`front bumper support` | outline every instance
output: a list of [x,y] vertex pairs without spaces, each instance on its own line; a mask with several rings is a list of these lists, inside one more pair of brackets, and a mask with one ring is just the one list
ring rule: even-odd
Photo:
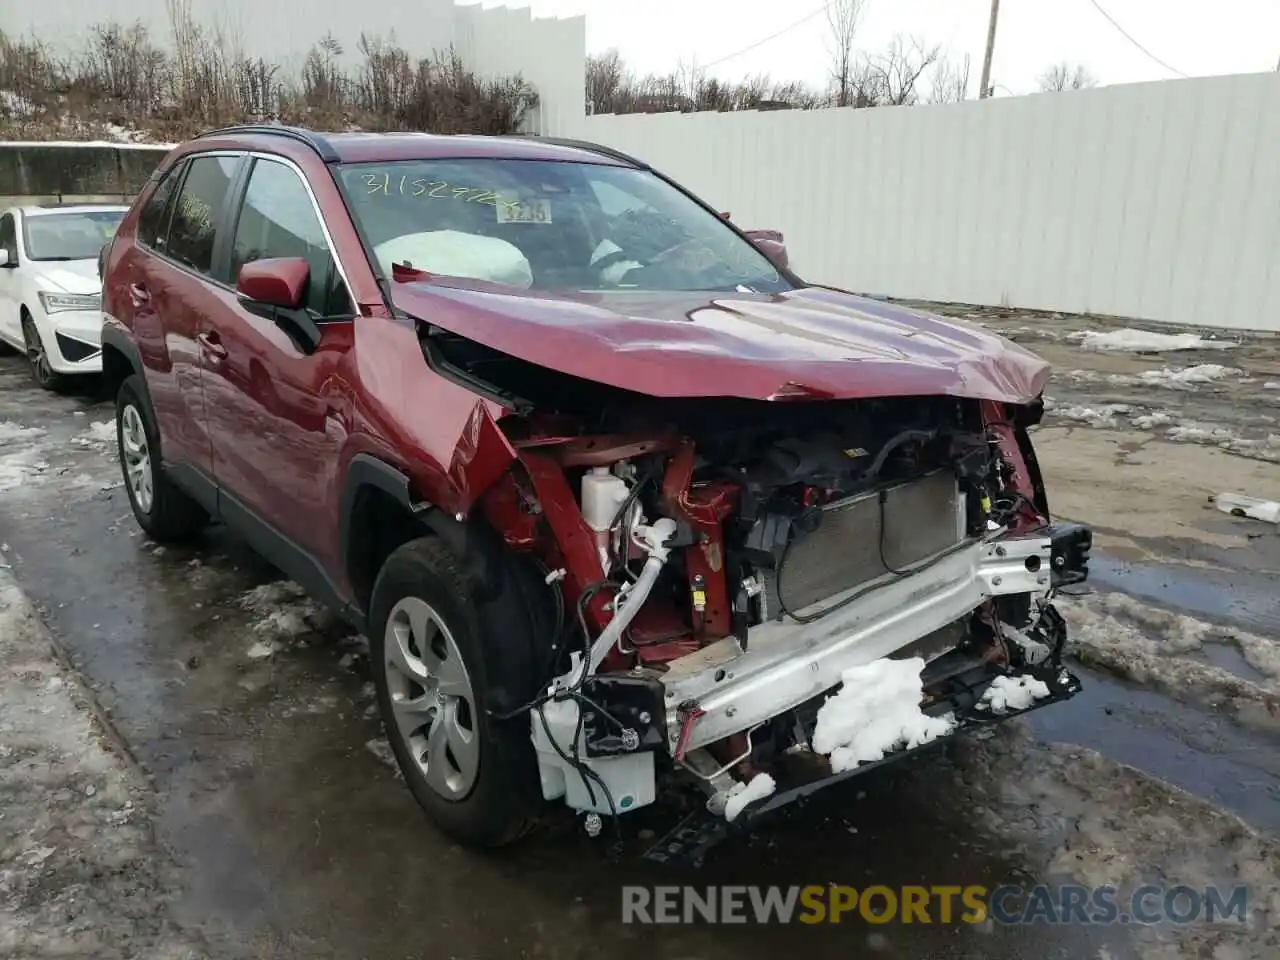
[[674,757],[754,727],[792,709],[838,685],[845,670],[888,656],[968,615],[990,597],[1021,594],[1043,594],[1049,587],[1052,543],[1050,536],[1038,536],[969,542],[938,557],[927,566],[907,575],[889,575],[850,603],[812,623],[769,622],[752,628],[746,652],[734,637],[725,638],[671,663],[663,678],[668,750]]
[[[1074,697],[1081,689],[1079,678],[1057,664],[1065,634],[1056,638],[1054,658],[1039,667],[1011,669],[976,660],[969,668],[939,681],[931,677],[931,671],[948,671],[947,655],[929,664],[921,675],[927,690],[934,683],[947,691],[923,711],[933,716],[954,713],[957,725],[951,734],[921,746],[888,754],[884,759],[833,775],[822,757],[807,752],[782,757],[768,768],[778,787],[773,794],[745,808],[732,823],[701,808],[690,814],[645,852],[643,858],[669,864],[698,863],[708,850],[726,839],[746,831],[780,809],[811,794],[886,765],[900,762],[949,743],[960,733],[994,725]],[[1024,709],[1008,711],[998,715],[976,708],[985,690],[998,675],[1031,675],[1044,682],[1051,693]]]

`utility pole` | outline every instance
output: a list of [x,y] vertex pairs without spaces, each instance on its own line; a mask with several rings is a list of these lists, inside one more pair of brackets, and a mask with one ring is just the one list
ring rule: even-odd
[[982,72],[979,99],[986,99],[990,93],[990,76],[999,10],[999,0],[992,0],[991,7],[987,40]]

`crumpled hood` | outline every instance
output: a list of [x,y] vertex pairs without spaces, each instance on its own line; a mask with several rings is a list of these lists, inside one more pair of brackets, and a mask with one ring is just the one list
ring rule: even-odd
[[57,293],[80,294],[94,294],[100,292],[100,281],[98,277],[96,259],[85,260],[38,262],[33,262],[32,266],[38,267],[36,281],[40,288]]
[[571,375],[658,397],[732,397],[775,400],[938,395],[1026,403],[1041,395],[1050,371],[1047,363],[1025,349],[980,327],[844,292],[812,287],[780,294],[634,293],[540,294],[481,284],[436,279],[393,283],[393,297],[399,309],[446,330],[512,356]]

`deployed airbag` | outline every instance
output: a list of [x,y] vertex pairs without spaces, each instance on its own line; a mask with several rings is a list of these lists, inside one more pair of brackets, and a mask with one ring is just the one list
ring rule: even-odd
[[529,261],[516,246],[503,239],[449,230],[408,234],[376,245],[374,252],[385,275],[389,276],[395,263],[408,264],[413,268],[437,275],[473,279],[509,285],[527,289],[532,286],[533,278]]

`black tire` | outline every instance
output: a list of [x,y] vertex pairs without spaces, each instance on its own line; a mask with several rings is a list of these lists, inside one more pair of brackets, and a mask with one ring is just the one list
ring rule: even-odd
[[[550,636],[546,618],[548,591],[539,577],[536,581],[510,555],[496,557],[492,547],[485,559],[462,558],[437,537],[426,537],[405,543],[390,554],[374,583],[368,620],[374,681],[384,726],[401,772],[419,805],[442,830],[464,844],[482,848],[502,847],[517,840],[533,828],[544,806],[527,712],[505,721],[493,718],[529,701],[540,684],[539,669],[544,669]],[[409,597],[422,600],[435,611],[451,636],[467,672],[476,709],[468,713],[480,747],[478,770],[466,796],[449,798],[432,788],[399,728],[393,712],[387,667],[388,625],[394,608]]]
[[32,318],[26,312],[24,307],[22,319],[22,329],[28,362],[33,378],[38,386],[52,392],[60,392],[66,387],[66,378],[51,369],[48,362],[47,352]]
[[[210,522],[204,509],[173,483],[163,469],[158,432],[141,378],[136,374],[125,378],[116,396],[116,422],[117,448],[127,495],[136,520],[149,537],[158,543],[180,542],[196,535]],[[140,503],[130,478],[128,460],[125,447],[125,424],[129,409],[137,412],[146,435],[146,458],[149,463],[151,483],[151,500],[149,508]]]

